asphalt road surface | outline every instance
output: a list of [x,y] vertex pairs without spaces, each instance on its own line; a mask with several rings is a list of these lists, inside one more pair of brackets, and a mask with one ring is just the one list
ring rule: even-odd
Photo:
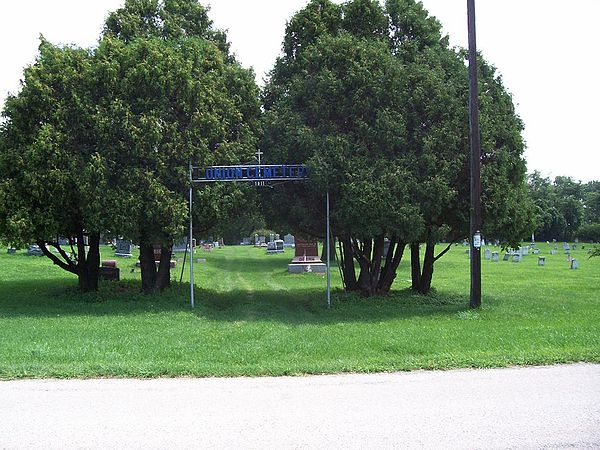
[[37,448],[41,449],[90,448],[113,449],[240,448],[432,448],[571,449],[600,448],[600,365],[577,364],[563,366],[434,372],[268,378],[119,380],[115,379],[78,380],[29,380],[0,382],[0,448]]

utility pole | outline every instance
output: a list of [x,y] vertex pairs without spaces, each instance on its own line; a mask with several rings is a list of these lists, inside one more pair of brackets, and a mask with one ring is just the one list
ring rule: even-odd
[[471,208],[470,215],[470,308],[477,308],[481,307],[481,256],[480,252],[481,242],[481,192],[480,169],[481,152],[480,143],[478,98],[477,57],[475,8],[475,0],[467,0],[468,22],[469,66],[469,121],[471,154],[470,187]]

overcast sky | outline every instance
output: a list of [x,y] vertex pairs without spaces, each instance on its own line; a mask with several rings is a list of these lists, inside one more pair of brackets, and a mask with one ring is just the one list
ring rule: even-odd
[[[478,45],[486,58],[498,68],[525,124],[526,156],[529,171],[537,170],[548,176],[567,175],[583,181],[600,179],[600,147],[598,136],[600,125],[600,83],[599,38],[600,0],[476,0]],[[0,97],[3,101],[8,92],[18,91],[23,68],[34,61],[40,33],[53,43],[74,44],[87,47],[95,45],[106,14],[122,5],[122,0],[3,0],[0,18]],[[239,59],[245,66],[254,68],[260,85],[280,51],[286,22],[292,14],[306,4],[307,0],[207,0],[216,26],[228,30],[228,37]],[[453,45],[467,46],[466,0],[423,0],[425,7],[441,21]]]

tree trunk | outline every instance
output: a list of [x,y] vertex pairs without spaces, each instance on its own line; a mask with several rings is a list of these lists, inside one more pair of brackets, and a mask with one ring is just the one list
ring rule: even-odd
[[352,240],[348,237],[340,237],[341,247],[341,264],[344,284],[346,291],[354,291],[358,290],[358,287],[355,270],[353,253],[352,246]]
[[82,229],[77,233],[77,269],[78,283],[80,291],[84,293],[90,292],[98,290],[98,275],[100,263],[99,242],[99,233],[91,233],[88,238],[89,250],[86,255],[85,242],[85,237]]
[[[79,271],[78,270],[79,286],[81,291],[84,292],[98,291],[98,281],[100,261],[100,253],[99,249],[100,237],[100,233],[91,233],[88,238],[89,249],[86,256],[84,258],[78,265]],[[85,254],[85,246],[83,246]]]
[[372,261],[370,266],[369,283],[369,287],[370,295],[375,295],[379,294],[379,283],[381,272],[381,264],[383,255],[385,239],[383,235],[382,235],[375,238],[373,242],[373,248]]
[[378,285],[378,293],[381,295],[387,295],[391,288],[392,284],[396,277],[398,267],[402,259],[406,245],[406,243],[402,241],[394,239],[391,239],[390,245],[383,270]]
[[414,242],[410,244],[411,256],[411,276],[412,282],[411,289],[415,291],[419,291],[421,280],[420,253],[419,246],[419,242]]
[[149,294],[153,293],[155,289],[157,276],[156,265],[154,259],[154,250],[152,244],[141,240],[140,243],[140,257],[139,255],[142,281],[142,290],[145,294]]
[[162,291],[170,286],[170,264],[172,253],[172,244],[167,246],[161,246],[161,254],[159,266],[158,271],[155,282],[155,290]]
[[423,270],[420,279],[419,292],[422,294],[428,294],[431,289],[432,278],[434,269],[435,255],[434,256],[435,245],[430,236],[428,236],[423,264]]
[[[72,250],[76,257],[74,258],[66,253],[57,242],[36,241],[44,255],[50,259],[54,264],[67,271],[78,276],[78,284],[80,291],[85,293],[98,290],[98,280],[100,261],[99,241],[100,241],[99,233],[93,233],[89,235],[89,250],[86,255],[83,229],[77,233],[77,251],[71,246]],[[60,257],[48,249],[47,244],[55,247]]]
[[355,240],[353,248],[355,252],[355,256],[360,266],[360,271],[358,281],[358,286],[364,296],[372,296],[375,294],[371,288],[370,283],[371,260],[373,247],[373,239],[365,239],[361,249],[357,242],[359,241]]

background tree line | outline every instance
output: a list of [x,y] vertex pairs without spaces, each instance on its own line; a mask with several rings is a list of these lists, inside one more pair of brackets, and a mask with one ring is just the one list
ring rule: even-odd
[[583,183],[574,180],[570,177],[558,176],[553,180],[541,176],[539,172],[528,175],[528,188],[535,207],[535,216],[536,220],[535,237],[541,240],[554,240],[571,241],[576,238],[590,242],[600,242],[600,181],[594,181]]

